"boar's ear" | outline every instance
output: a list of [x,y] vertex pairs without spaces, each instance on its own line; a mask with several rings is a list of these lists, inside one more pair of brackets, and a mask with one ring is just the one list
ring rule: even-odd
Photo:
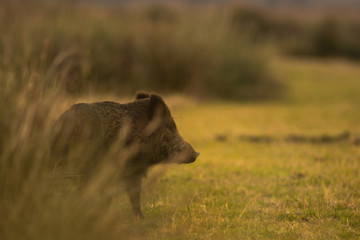
[[143,92],[137,92],[136,95],[136,100],[148,98],[151,96],[147,93]]
[[155,114],[157,118],[158,117],[164,117],[169,114],[170,114],[168,109],[164,101],[159,95],[155,94],[151,94],[150,97],[150,117],[153,118]]

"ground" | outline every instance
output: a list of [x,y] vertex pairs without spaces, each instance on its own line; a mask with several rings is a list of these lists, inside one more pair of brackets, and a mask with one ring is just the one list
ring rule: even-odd
[[[146,218],[140,222],[136,220],[130,224],[138,224],[142,231],[140,235],[150,239],[165,238],[188,239],[354,239],[360,238],[360,147],[354,140],[360,133],[360,64],[339,60],[320,61],[277,59],[272,62],[272,69],[282,81],[288,85],[289,91],[285,101],[250,103],[243,103],[215,101],[203,101],[197,102],[169,96],[168,102],[181,133],[201,154],[197,162],[189,165],[173,165],[154,168],[150,173],[142,202]],[[344,132],[349,132],[349,138],[331,143],[325,142],[291,142],[284,140],[290,134],[315,137],[324,135],[335,136]],[[270,137],[273,141],[246,141],[239,137],[245,135]]]
[[[287,94],[281,99],[270,101],[235,102],[211,99],[191,99],[181,95],[164,96],[182,136],[201,154],[195,163],[184,165],[171,164],[153,167],[143,185],[142,203],[145,219],[139,219],[133,216],[126,193],[108,177],[116,173],[116,169],[105,161],[104,166],[86,185],[79,188],[66,174],[49,176],[47,168],[41,168],[41,159],[47,159],[42,134],[32,137],[37,125],[30,120],[31,128],[26,124],[7,143],[0,169],[3,177],[0,185],[3,192],[1,203],[0,234],[1,239],[220,239],[360,239],[360,64],[343,60],[330,60],[274,58],[271,62],[270,70],[287,88]],[[51,113],[54,119],[75,102],[109,100],[124,102],[133,98],[124,99],[108,95],[74,98],[64,95],[60,104]],[[26,105],[24,100],[25,120],[35,114],[42,105]],[[32,140],[21,145],[23,138]],[[110,153],[107,160],[117,158]]]

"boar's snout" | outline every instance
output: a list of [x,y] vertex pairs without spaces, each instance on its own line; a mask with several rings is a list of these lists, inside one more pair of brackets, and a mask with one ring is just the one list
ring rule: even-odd
[[186,164],[194,162],[200,154],[200,153],[195,151],[191,145],[187,143],[185,148],[184,151],[184,156],[183,161],[179,162],[185,164]]

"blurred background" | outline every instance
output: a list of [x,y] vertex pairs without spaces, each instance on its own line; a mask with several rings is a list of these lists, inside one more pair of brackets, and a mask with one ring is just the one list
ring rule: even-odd
[[[0,239],[309,239],[359,239],[360,219],[360,61],[360,0],[280,0],[234,1],[207,0],[189,1],[72,0],[0,0]],[[138,90],[159,92],[171,110],[180,132],[201,154],[196,162],[188,166],[161,167],[151,170],[145,183],[142,203],[146,220],[133,219],[127,198],[108,177],[109,169],[104,169],[81,190],[66,172],[55,177],[49,147],[49,134],[53,121],[74,103],[110,100],[121,102],[131,101]]]
[[235,99],[268,99],[281,97],[285,92],[286,87],[269,68],[269,63],[274,56],[296,57],[300,58],[313,57],[325,59],[332,58],[343,58],[355,61],[360,59],[360,19],[358,1],[299,1],[259,1],[255,3],[232,1],[95,1],[6,1],[1,2],[1,36],[0,49],[2,57],[1,68],[1,75],[13,75],[20,86],[23,80],[35,75],[49,86],[61,87],[68,94],[108,93],[112,92],[118,95],[132,94],[139,89],[156,91],[162,93],[184,93],[195,96],[206,96]]

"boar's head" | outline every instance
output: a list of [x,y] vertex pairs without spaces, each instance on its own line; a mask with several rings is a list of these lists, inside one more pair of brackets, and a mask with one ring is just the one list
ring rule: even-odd
[[151,148],[148,154],[152,163],[189,163],[194,162],[199,155],[188,142],[185,141],[179,133],[176,125],[172,117],[169,109],[162,98],[158,94],[137,93],[136,100],[144,101],[148,101],[148,113],[147,111],[149,121],[144,130],[144,137],[142,143],[147,145],[147,148]]

